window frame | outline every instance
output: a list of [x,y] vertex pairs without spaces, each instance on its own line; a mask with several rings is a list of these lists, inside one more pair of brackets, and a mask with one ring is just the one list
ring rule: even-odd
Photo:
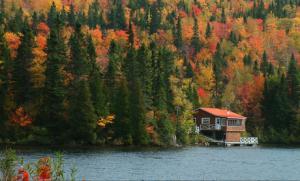
[[201,124],[204,125],[209,125],[210,123],[210,118],[208,117],[205,117],[201,118]]

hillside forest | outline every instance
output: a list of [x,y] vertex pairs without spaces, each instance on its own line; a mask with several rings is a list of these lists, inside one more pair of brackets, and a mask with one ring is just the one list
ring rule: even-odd
[[198,140],[194,132],[193,110],[200,107],[214,107],[230,109],[247,117],[247,134],[259,137],[261,142],[271,143],[300,144],[300,123],[299,108],[300,80],[299,70],[300,56],[300,0],[53,0],[0,0],[0,143],[30,144],[95,145],[111,144],[116,145],[172,145],[176,134],[178,144],[189,144]]

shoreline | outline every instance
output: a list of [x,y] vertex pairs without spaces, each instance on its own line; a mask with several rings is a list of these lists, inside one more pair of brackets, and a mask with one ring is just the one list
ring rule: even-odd
[[[133,145],[127,146],[121,145],[123,146],[117,145],[64,145],[36,145],[38,144],[33,145],[27,144],[28,145],[12,144],[0,144],[0,153],[2,149],[3,150],[7,149],[24,150],[48,150],[57,151],[62,150],[60,151],[79,150],[77,151],[89,150],[93,151],[94,150],[120,150],[129,151],[150,150],[162,150],[179,149],[191,147],[203,147],[218,148],[222,147],[227,148],[239,148],[239,147],[243,148],[245,147],[252,148],[252,146],[236,146],[228,147],[213,145],[206,146],[204,145],[195,144],[191,145],[169,146],[150,145],[144,146],[139,146]],[[257,147],[260,148],[288,148],[286,149],[300,148],[300,144],[276,144],[264,143],[254,147],[253,148]]]

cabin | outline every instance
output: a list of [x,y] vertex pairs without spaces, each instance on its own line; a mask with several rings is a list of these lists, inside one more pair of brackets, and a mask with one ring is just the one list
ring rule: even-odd
[[224,143],[226,145],[240,145],[244,143],[247,144],[247,143],[252,144],[257,143],[257,138],[245,138],[241,136],[246,130],[245,125],[246,121],[246,117],[243,116],[228,110],[215,108],[199,108],[194,111],[194,120],[196,124],[196,130],[209,138],[210,138],[216,142]]

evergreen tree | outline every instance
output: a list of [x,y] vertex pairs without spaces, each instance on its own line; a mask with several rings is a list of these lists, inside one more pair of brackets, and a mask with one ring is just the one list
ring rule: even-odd
[[38,119],[40,126],[45,126],[48,130],[51,137],[53,141],[57,141],[61,142],[66,141],[66,129],[68,129],[68,124],[66,120],[65,113],[65,105],[64,107],[66,92],[66,88],[64,85],[64,78],[62,72],[64,68],[67,61],[66,54],[66,48],[63,40],[60,34],[60,28],[56,19],[55,27],[53,24],[51,29],[50,36],[47,43],[47,64],[45,74],[45,86],[43,92],[43,102]]
[[65,26],[66,25],[67,17],[67,13],[64,6],[63,6],[59,16],[60,18],[60,19],[62,26]]
[[87,46],[89,62],[91,70],[90,75],[89,81],[90,83],[90,88],[92,99],[93,105],[95,109],[95,112],[98,117],[103,116],[108,114],[107,106],[106,101],[107,101],[106,96],[105,88],[104,87],[104,83],[102,79],[101,73],[98,66],[96,62],[96,54],[94,45],[91,36],[89,36],[87,42],[88,40],[88,44]]
[[221,22],[225,24],[226,23],[226,19],[225,10],[226,9],[222,8],[221,18]]
[[211,27],[209,21],[207,24],[206,31],[205,36],[206,34],[206,38],[209,38],[211,36],[212,32]]
[[120,78],[120,62],[121,58],[119,54],[120,50],[119,45],[113,40],[110,45],[109,52],[109,63],[104,78],[105,76],[105,87],[107,88],[108,92],[107,97],[108,95],[108,100],[110,104],[110,109],[114,100],[115,91],[116,91],[119,78]]
[[152,85],[152,97],[153,105],[156,110],[162,111],[166,111],[168,106],[167,105],[167,96],[166,89],[167,87],[164,80],[163,75],[163,69],[161,60],[159,56],[159,52],[157,47],[156,47],[155,43],[152,43],[151,50],[152,48],[152,68],[153,72]]
[[185,74],[185,78],[193,78],[194,77],[194,73],[190,62],[189,61],[185,59],[185,68],[186,66]]
[[70,6],[70,10],[68,14],[68,22],[70,26],[74,27],[76,24],[76,16],[74,8],[74,6],[72,3]]
[[193,32],[193,36],[191,42],[191,44],[195,52],[195,53],[199,52],[202,46],[200,41],[199,30],[197,18],[198,17],[194,16],[194,21]]
[[217,107],[221,107],[222,105],[221,99],[223,95],[225,84],[225,78],[223,75],[223,69],[227,67],[227,63],[225,59],[224,60],[224,55],[222,52],[220,44],[218,44],[217,47],[217,49],[213,59],[213,67],[215,82],[215,86],[213,94],[214,102],[215,106]]
[[292,104],[296,109],[299,108],[300,90],[300,84],[299,73],[299,69],[297,65],[297,63],[295,59],[294,55],[292,55],[289,65],[287,75],[288,93],[289,99]]
[[281,78],[276,77],[272,77],[268,80],[265,83],[265,87],[263,95],[262,104],[261,102],[262,108],[262,112],[263,116],[265,119],[265,127],[266,131],[272,128],[279,132],[282,132],[284,128],[288,129],[290,127],[291,123],[295,118],[296,115],[291,106],[289,103],[286,91],[287,87],[287,86],[284,74],[283,76],[282,74]]
[[15,6],[13,3],[12,8],[10,12],[13,13],[15,13],[13,18],[8,19],[8,26],[7,24],[9,31],[16,33],[18,33],[22,31],[24,22],[24,13],[22,8],[20,8],[17,10],[16,11]]
[[[6,41],[4,37],[4,31],[3,27],[0,27],[0,128],[0,132],[5,132],[2,130],[4,122],[6,121],[8,115],[7,114],[5,110],[5,100],[8,95],[9,76],[10,68],[11,70],[10,58],[10,54],[9,49],[7,45]],[[1,137],[1,133],[0,134]]]
[[71,125],[71,138],[72,140],[77,142],[78,143],[87,143],[91,144],[95,142],[96,138],[96,134],[95,132],[97,117],[91,100],[91,96],[88,82],[84,79],[80,79],[73,83],[72,88],[74,90],[72,95],[70,96],[69,107],[69,113]]
[[159,10],[159,6],[158,8],[157,2],[155,3],[151,6],[150,13],[151,18],[150,25],[150,34],[156,33],[159,28],[160,28],[161,24],[161,12]]
[[52,2],[52,4],[48,13],[47,19],[47,23],[50,28],[54,28],[54,26],[56,22],[57,14],[58,14],[57,11],[56,6],[54,2]]
[[116,95],[113,104],[113,109],[112,111],[115,115],[114,128],[115,134],[115,138],[122,138],[125,145],[126,144],[132,144],[132,129],[133,129],[130,121],[129,108],[129,93],[127,84],[126,80],[122,80],[117,90],[116,91]]
[[187,90],[187,97],[189,101],[193,104],[193,108],[196,109],[200,107],[199,98],[196,88],[190,84]]
[[266,78],[268,71],[268,69],[269,65],[266,51],[264,51],[261,65],[260,67],[261,71]]
[[142,90],[143,90],[145,106],[147,110],[151,110],[153,102],[152,101],[152,79],[153,73],[151,55],[152,57],[151,50],[143,44],[139,50],[138,51],[137,56],[137,60],[139,64],[138,68],[139,72],[139,73],[138,77],[140,77]]
[[259,68],[257,60],[254,62],[253,71],[255,75],[258,75],[259,73]]
[[[252,60],[250,55],[245,55],[243,59],[244,65],[247,66],[251,66],[252,64]],[[256,63],[257,65],[257,62]]]
[[134,49],[130,48],[128,51],[124,67],[125,72],[129,87],[131,87],[129,94],[129,115],[131,123],[132,129],[132,136],[134,144],[140,145],[141,144],[146,144],[147,142],[147,137],[145,129],[145,110],[144,99],[141,87],[141,83],[139,78],[138,75],[139,75],[138,68],[138,62],[136,59],[136,54]]
[[33,60],[33,57],[32,50],[34,46],[34,38],[33,33],[27,21],[25,21],[23,25],[22,32],[23,35],[21,39],[21,43],[17,51],[17,56],[15,60],[14,59],[12,77],[14,84],[14,91],[16,103],[19,105],[23,104],[30,100],[32,91],[32,86],[30,82],[30,72],[28,71],[30,67]]
[[95,131],[97,118],[95,112],[91,98],[90,89],[88,79],[89,72],[88,55],[86,48],[85,50],[86,42],[83,34],[81,31],[81,24],[76,23],[75,31],[70,40],[71,54],[71,66],[72,70],[71,72],[73,75],[74,79],[71,84],[70,90],[69,103],[69,113],[72,131],[71,133],[72,139],[80,142],[87,143],[93,143],[96,138]]
[[130,19],[129,26],[129,32],[128,30],[129,38],[129,42],[130,46],[134,46],[134,33],[132,27],[132,23]]
[[101,13],[99,4],[97,0],[94,0],[92,4],[89,6],[88,13],[88,23],[89,27],[94,28],[98,25],[102,28],[104,28],[105,23],[103,18],[102,13]]
[[182,32],[181,17],[179,16],[177,21],[176,30],[176,34],[174,38],[175,42],[174,42],[176,47],[178,48],[176,49],[180,49],[178,50],[182,49],[183,45]]
[[113,8],[112,8],[108,17],[109,17],[110,24],[111,28],[118,29],[126,30],[126,23],[125,12],[124,8],[122,4],[122,1],[114,1],[114,3]]

